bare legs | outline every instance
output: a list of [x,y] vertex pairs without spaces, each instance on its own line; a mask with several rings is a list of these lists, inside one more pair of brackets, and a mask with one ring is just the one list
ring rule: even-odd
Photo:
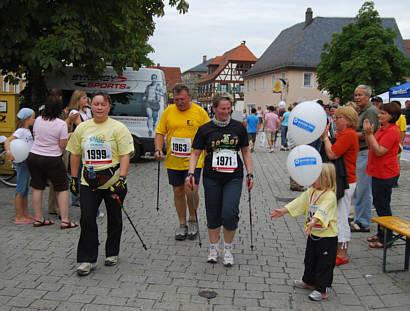
[[[174,196],[174,200],[179,221],[180,225],[186,225],[186,211],[188,206],[189,214],[189,220],[195,220],[195,216],[194,205],[192,199],[192,190],[188,187],[182,186],[173,186]],[[198,189],[198,185],[194,185],[195,201],[198,206],[199,200]]]
[[[219,227],[215,229],[208,229],[208,231],[210,242],[211,244],[215,244],[218,243],[219,239],[220,227]],[[236,230],[228,230],[224,228],[223,227],[224,238],[224,242],[228,244],[232,244]]]

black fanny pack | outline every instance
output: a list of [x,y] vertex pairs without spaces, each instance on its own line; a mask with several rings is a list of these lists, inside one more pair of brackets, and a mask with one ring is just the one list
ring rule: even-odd
[[99,187],[103,185],[108,182],[108,180],[112,178],[117,170],[120,166],[120,164],[118,164],[114,167],[113,167],[98,171],[94,171],[95,175],[95,178],[92,178],[92,176],[90,176],[90,170],[86,167],[84,167],[83,172],[83,176],[86,181],[91,189],[91,190],[95,190]]

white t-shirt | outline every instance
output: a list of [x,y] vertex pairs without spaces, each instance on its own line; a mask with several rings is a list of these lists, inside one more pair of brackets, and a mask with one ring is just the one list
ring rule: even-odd
[[74,109],[70,111],[69,116],[73,115],[71,114],[79,113],[81,117],[82,122],[86,121],[86,120],[90,119],[88,112],[88,111],[87,109],[87,113],[85,113],[82,111],[80,112]]
[[18,139],[21,139],[25,141],[28,144],[29,150],[30,151],[32,147],[34,140],[34,139],[30,130],[25,128],[18,128],[12,135]]

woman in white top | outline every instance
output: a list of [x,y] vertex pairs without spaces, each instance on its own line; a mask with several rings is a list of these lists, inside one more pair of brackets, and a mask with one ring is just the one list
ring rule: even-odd
[[89,119],[89,117],[87,114],[86,109],[88,102],[87,96],[86,92],[79,90],[75,90],[72,95],[69,104],[68,108],[69,112],[69,115],[76,113],[79,113],[79,115],[74,122],[75,127],[79,125],[80,123]]

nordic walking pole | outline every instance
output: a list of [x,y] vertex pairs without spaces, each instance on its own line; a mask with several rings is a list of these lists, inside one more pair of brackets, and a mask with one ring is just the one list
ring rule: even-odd
[[249,198],[249,212],[250,228],[250,233],[251,245],[250,245],[252,252],[254,247],[253,242],[253,238],[252,223],[252,219],[251,202],[251,192],[252,191],[248,190]]
[[158,171],[157,186],[157,203],[156,208],[158,214],[159,212],[159,191],[160,175],[160,161],[158,161]]
[[147,250],[147,248],[141,237],[138,232],[135,226],[132,221],[123,205],[123,204],[117,194],[115,198],[113,199],[116,199],[119,204],[119,205],[124,213],[128,219],[134,230],[138,237],[141,242],[144,249]]
[[198,240],[200,248],[201,248],[202,245],[201,240],[199,229],[199,225],[197,213],[197,206],[195,198],[195,193],[193,189],[192,191],[192,198],[194,206],[194,211],[196,220],[198,227]]

